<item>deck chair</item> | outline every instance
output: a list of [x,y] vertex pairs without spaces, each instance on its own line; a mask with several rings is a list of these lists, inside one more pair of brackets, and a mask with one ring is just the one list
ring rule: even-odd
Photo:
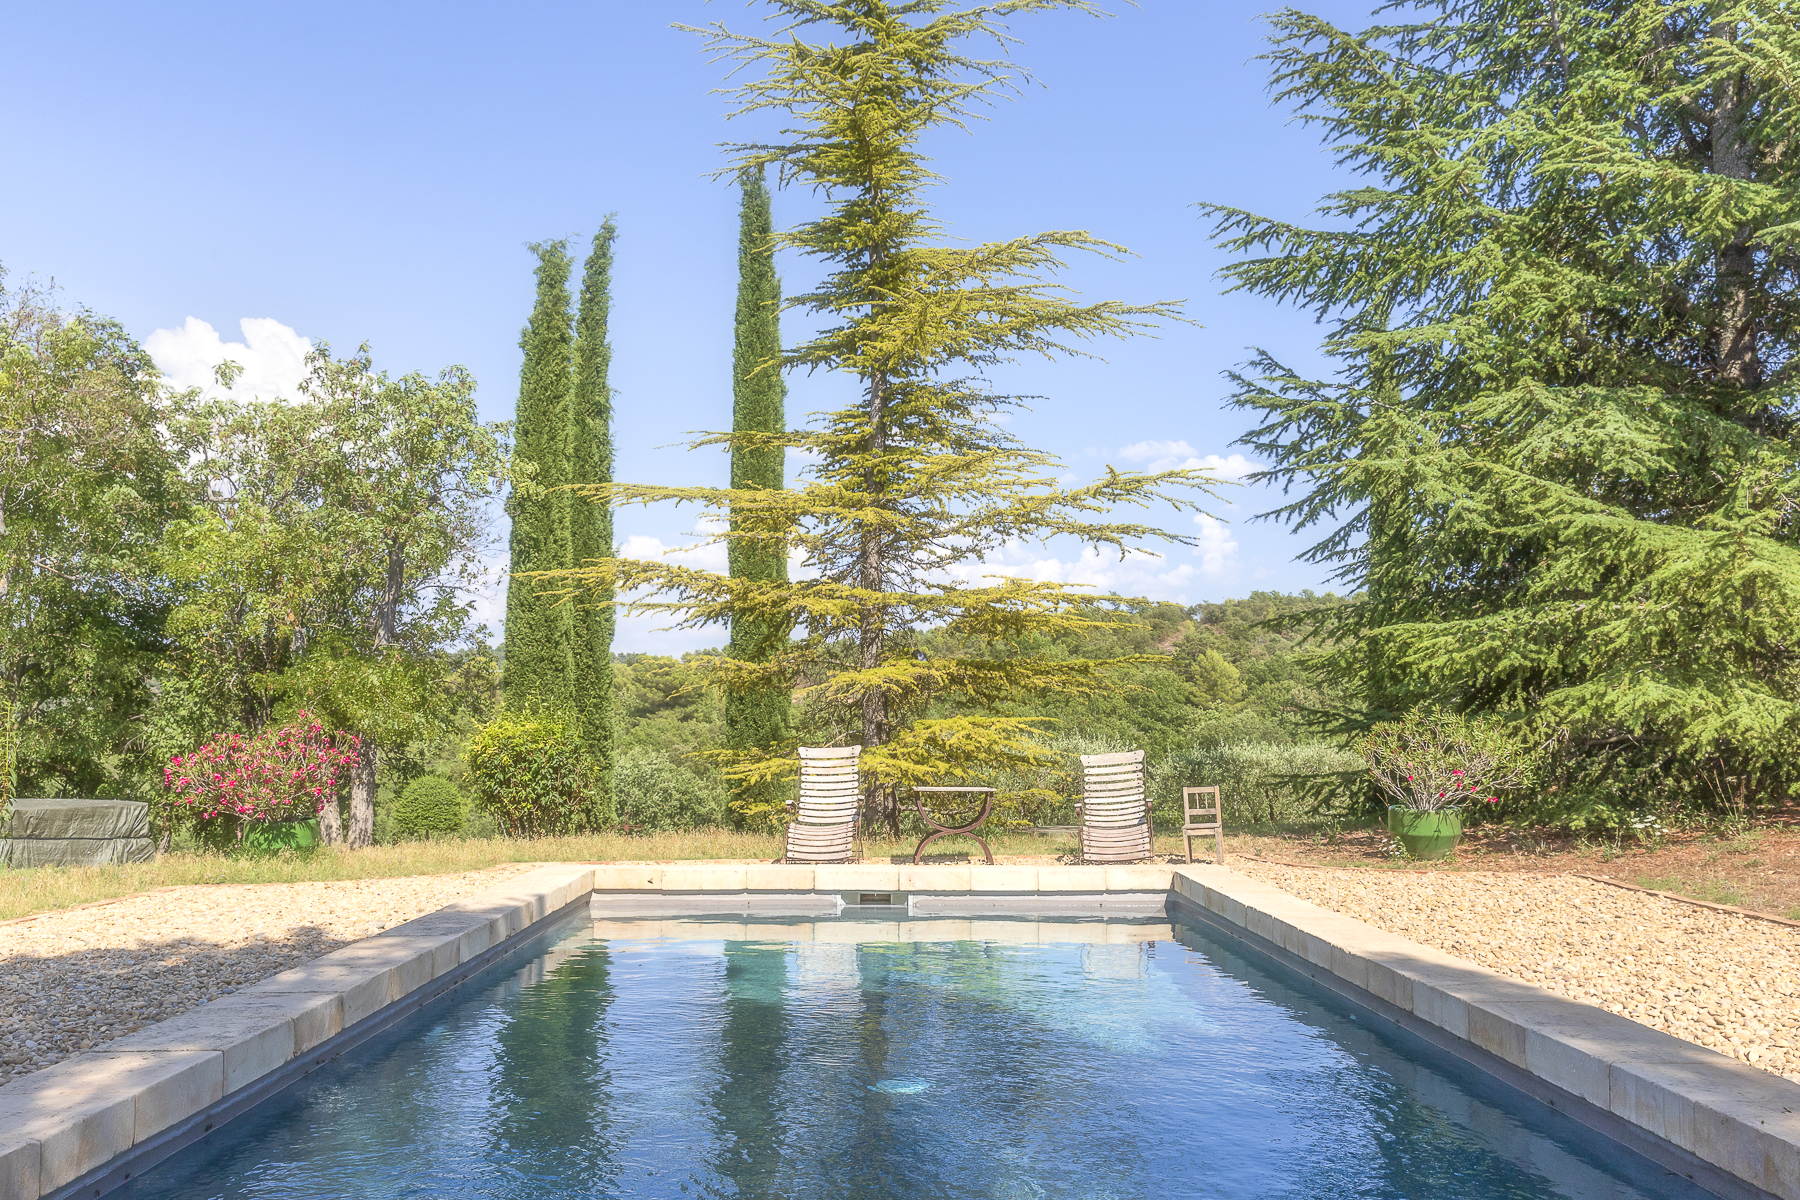
[[855,860],[861,788],[859,765],[860,746],[837,748],[799,748],[800,780],[792,820],[787,829],[785,861],[791,863],[840,863]]
[[1150,809],[1145,790],[1144,751],[1080,756],[1084,774],[1084,795],[1077,803],[1079,858],[1085,863],[1110,863],[1140,861],[1154,855]]
[[1223,865],[1222,818],[1222,805],[1219,788],[1215,786],[1183,788],[1184,823],[1182,831],[1186,850],[1186,859],[1189,864],[1194,862],[1192,840],[1194,836],[1212,834],[1215,841],[1215,858],[1219,864]]

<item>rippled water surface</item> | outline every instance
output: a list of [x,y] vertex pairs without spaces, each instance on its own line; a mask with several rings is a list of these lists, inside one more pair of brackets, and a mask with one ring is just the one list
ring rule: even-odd
[[833,922],[744,925],[685,922],[672,938],[655,922],[573,926],[536,960],[481,978],[130,1183],[129,1200],[382,1197],[720,1197],[871,1200],[1213,1197],[1698,1200],[1691,1185],[1615,1150],[1548,1109],[1520,1101],[1403,1035],[1370,1028],[1357,1009],[1277,977],[1201,930],[1136,923],[1044,922],[972,926],[972,940],[853,940],[858,937],[941,936],[945,923],[902,927]]

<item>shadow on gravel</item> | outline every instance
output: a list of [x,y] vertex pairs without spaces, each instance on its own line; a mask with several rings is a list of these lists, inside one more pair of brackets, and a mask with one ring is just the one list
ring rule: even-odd
[[213,999],[350,943],[316,925],[296,927],[279,938],[256,938],[239,942],[212,941],[188,937],[121,948],[86,948],[51,954],[0,951],[0,1082],[43,1067],[136,1030],[196,1008]]

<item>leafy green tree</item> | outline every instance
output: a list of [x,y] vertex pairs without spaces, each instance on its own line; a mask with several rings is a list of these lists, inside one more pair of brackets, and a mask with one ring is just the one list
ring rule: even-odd
[[[946,243],[924,197],[934,177],[918,144],[929,131],[962,126],[974,109],[1011,86],[1008,63],[972,58],[957,48],[968,39],[1006,39],[1002,19],[1041,10],[1096,11],[1086,0],[1016,0],[959,6],[948,0],[771,0],[788,25],[771,38],[711,29],[710,46],[751,78],[738,91],[740,117],[771,110],[793,122],[781,144],[737,147],[728,175],[777,166],[783,183],[809,187],[828,201],[822,214],[772,241],[826,265],[819,286],[788,302],[824,318],[826,328],[782,357],[782,365],[837,376],[852,395],[811,430],[719,433],[698,444],[808,451],[815,463],[804,486],[777,490],[616,486],[591,493],[626,504],[692,500],[712,511],[720,539],[783,556],[797,548],[817,577],[790,581],[734,578],[674,565],[624,560],[564,577],[588,585],[652,589],[642,610],[672,612],[685,626],[738,621],[800,635],[762,660],[719,658],[714,676],[729,693],[789,686],[807,666],[830,663],[829,675],[812,690],[841,713],[840,736],[866,746],[868,819],[899,820],[893,785],[1038,758],[1032,723],[994,710],[1018,694],[1095,692],[1107,686],[1104,662],[992,656],[920,657],[918,630],[941,627],[986,645],[1082,626],[1075,593],[1060,584],[977,575],[981,560],[1010,542],[1065,536],[1123,551],[1145,539],[1188,540],[1107,515],[1117,505],[1195,506],[1188,489],[1208,482],[1201,472],[1116,473],[1077,488],[1058,484],[1062,464],[1014,439],[993,419],[1018,401],[994,390],[981,373],[1024,354],[1057,358],[1099,338],[1130,335],[1176,313],[1173,305],[1075,304],[1047,281],[1066,251],[1122,252],[1085,232],[1053,232],[970,246]],[[745,785],[791,773],[791,759],[762,750],[735,763],[733,777]],[[919,715],[938,696],[962,697],[973,710],[935,719]]]
[[574,564],[571,525],[570,476],[570,444],[574,335],[568,285],[572,262],[565,242],[547,241],[530,247],[538,257],[536,303],[519,342],[524,353],[515,427],[515,461],[520,474],[507,507],[512,520],[503,673],[505,691],[516,700],[572,709],[575,654],[575,609],[527,577],[534,572],[567,570]]
[[[734,331],[733,374],[733,432],[779,436],[786,431],[779,325],[780,285],[774,262],[774,232],[769,194],[762,169],[743,173],[738,254],[739,278]],[[784,681],[778,677],[762,687],[737,690],[727,695],[725,709],[727,743],[733,751],[780,753],[792,743],[792,698]],[[734,490],[783,489],[785,448],[780,443],[736,441],[731,445],[731,485]],[[785,549],[778,542],[740,538],[727,543],[729,570],[734,579],[784,584],[788,576]],[[739,612],[731,617],[729,657],[764,663],[785,648],[790,627],[784,622],[759,622]],[[734,813],[778,802],[773,781],[739,786]],[[733,528],[748,533],[753,519],[732,516]]]
[[1308,591],[1292,595],[1258,591],[1245,598],[1193,606],[1194,620],[1170,646],[1173,668],[1192,684],[1230,706],[1229,688],[1213,694],[1211,679],[1217,674],[1202,662],[1214,653],[1235,669],[1242,691],[1237,701],[1250,710],[1298,724],[1318,723],[1342,706],[1337,692],[1314,666],[1329,644],[1315,629],[1328,610],[1345,602],[1334,594],[1320,596]]
[[8,716],[0,736],[7,746],[18,795],[142,796],[150,777],[142,729],[152,708],[167,616],[174,597],[156,567],[154,550],[168,522],[185,514],[194,496],[180,471],[182,452],[163,438],[163,426],[176,420],[186,398],[167,394],[150,359],[116,323],[86,311],[62,312],[44,288],[7,290],[0,270],[0,702]]
[[657,751],[640,747],[623,748],[618,759],[618,817],[623,827],[634,833],[643,832],[719,828],[728,822],[727,795],[716,778],[706,780]]
[[352,777],[349,846],[366,846],[372,837],[378,755],[384,747],[419,739],[448,707],[443,685],[449,664],[435,652],[464,638],[469,622],[468,592],[480,582],[480,551],[488,544],[488,505],[504,480],[504,446],[499,429],[478,421],[472,376],[460,368],[449,368],[433,383],[414,373],[396,380],[373,371],[366,347],[350,359],[336,360],[316,352],[302,393],[316,405],[324,431],[339,450],[328,457],[330,500],[344,511],[355,532],[356,609],[368,612],[367,657],[392,668],[382,674],[416,678],[426,666],[430,697],[412,695],[423,688],[382,687],[344,714],[365,738],[359,767]]
[[[596,235],[585,265],[578,312],[570,438],[571,484],[590,488],[611,483],[613,464],[611,436],[612,397],[608,381],[611,349],[608,339],[612,250],[617,231],[610,217]],[[610,805],[614,787],[616,703],[611,649],[615,620],[610,591],[588,597],[570,614],[574,628],[572,694],[580,720],[582,740],[594,762],[598,786]],[[613,558],[614,532],[611,506],[590,501],[570,500],[572,566]]]
[[[192,450],[190,472],[210,497],[203,510],[168,527],[159,566],[181,593],[167,624],[180,680],[200,701],[194,709],[201,736],[222,725],[258,730],[282,705],[307,707],[364,738],[362,763],[352,777],[347,844],[356,849],[372,839],[378,758],[385,750],[432,735],[454,710],[449,681],[457,666],[444,652],[470,633],[469,591],[478,581],[488,534],[487,506],[505,479],[504,429],[477,420],[473,379],[456,367],[432,381],[414,373],[396,379],[374,369],[366,346],[340,361],[323,346],[309,358],[309,375],[295,401],[217,402],[198,408],[181,430]],[[322,814],[328,841],[340,835],[335,807]]]
[[1706,802],[1734,807],[1792,796],[1800,783],[1790,750],[1800,732],[1800,584],[1794,391],[1800,263],[1800,103],[1791,83],[1800,55],[1791,6],[1766,0],[1676,6],[1639,0],[1520,7],[1497,0],[1425,0],[1405,23],[1351,33],[1291,9],[1275,16],[1271,59],[1276,88],[1367,183],[1325,199],[1323,229],[1210,206],[1225,246],[1248,256],[1227,271],[1235,288],[1296,303],[1331,321],[1335,376],[1310,380],[1265,353],[1239,377],[1237,400],[1264,420],[1245,440],[1273,465],[1266,476],[1301,493],[1280,515],[1299,526],[1342,521],[1311,552],[1362,593],[1359,602],[1330,611],[1331,672],[1360,702],[1350,721],[1363,726],[1429,704],[1510,719],[1522,745],[1557,738],[1541,791],[1563,803],[1535,815],[1602,824],[1643,803]]

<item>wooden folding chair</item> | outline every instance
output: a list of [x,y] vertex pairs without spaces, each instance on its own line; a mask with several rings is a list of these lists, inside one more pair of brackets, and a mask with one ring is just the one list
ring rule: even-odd
[[787,827],[785,861],[792,863],[841,863],[856,860],[861,796],[859,761],[862,746],[835,748],[799,748],[800,777],[793,821]]
[[1075,807],[1079,823],[1078,840],[1080,861],[1094,863],[1136,862],[1154,856],[1150,806],[1145,793],[1144,751],[1123,753],[1080,756],[1084,777],[1084,794]]
[[1216,786],[1183,788],[1184,825],[1182,831],[1188,864],[1193,862],[1192,836],[1210,834],[1214,835],[1216,861],[1223,865],[1222,808],[1220,789]]

